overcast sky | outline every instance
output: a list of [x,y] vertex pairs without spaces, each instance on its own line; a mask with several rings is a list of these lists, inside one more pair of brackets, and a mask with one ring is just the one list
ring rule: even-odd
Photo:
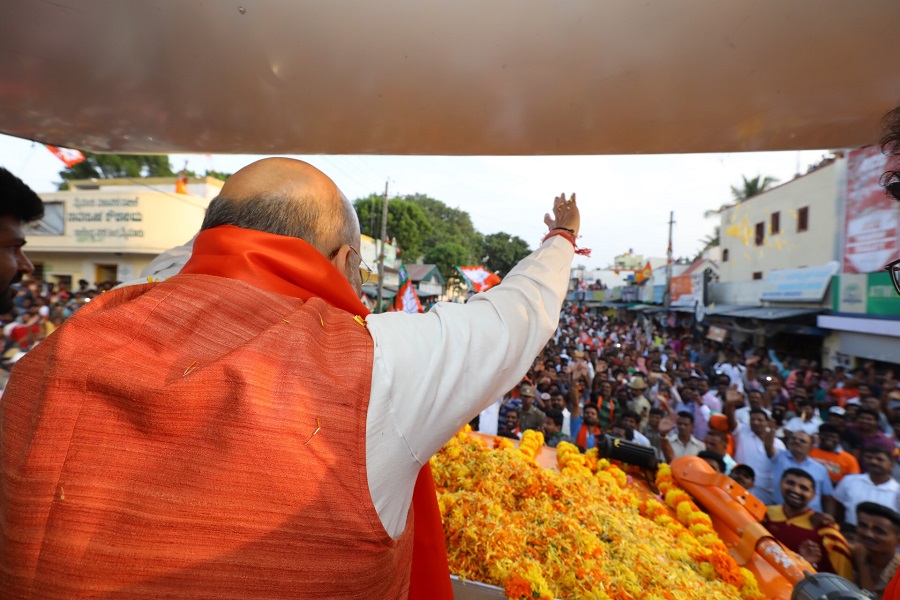
[[[390,195],[422,193],[469,212],[476,228],[485,234],[503,231],[524,238],[534,249],[546,230],[542,220],[556,194],[576,192],[582,216],[581,245],[594,250],[590,260],[577,257],[576,261],[597,268],[609,265],[613,257],[630,249],[645,256],[666,256],[668,211],[675,211],[674,248],[675,256],[692,256],[701,246],[700,240],[712,232],[717,220],[704,218],[704,212],[731,201],[730,185],[740,185],[741,177],[772,176],[785,183],[829,152],[820,151],[678,155],[511,157],[334,156],[300,156],[329,175],[350,199],[383,192],[388,179]],[[0,164],[15,173],[37,192],[55,191],[63,164],[40,144],[0,134]],[[188,161],[188,168],[200,172],[208,168],[231,173],[259,157],[248,155],[172,155],[169,160],[177,171]]]

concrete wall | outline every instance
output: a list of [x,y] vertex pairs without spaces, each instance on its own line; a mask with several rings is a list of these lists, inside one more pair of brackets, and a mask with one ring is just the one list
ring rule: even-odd
[[[840,158],[833,163],[724,210],[721,215],[721,227],[720,236],[722,253],[728,252],[728,261],[721,257],[719,277],[721,282],[751,281],[755,272],[765,273],[772,270],[817,266],[833,260],[839,260],[839,247],[840,227],[839,212],[841,192],[846,176],[846,159]],[[808,229],[804,232],[797,232],[799,210],[808,206]],[[765,239],[761,247],[755,244],[756,223],[764,223]],[[780,233],[772,234],[771,215],[776,212],[780,214]]]

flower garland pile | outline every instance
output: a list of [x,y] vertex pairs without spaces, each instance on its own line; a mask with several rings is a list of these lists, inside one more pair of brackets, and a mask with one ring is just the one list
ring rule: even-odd
[[700,598],[747,600],[761,597],[751,574],[740,571],[732,561],[724,566],[721,552],[704,553],[704,546],[723,544],[702,518],[682,508],[688,526],[672,518],[662,502],[642,500],[629,485],[626,473],[592,451],[582,455],[574,445],[563,443],[557,448],[559,472],[542,468],[533,461],[544,441],[540,432],[526,431],[518,451],[507,438],[495,438],[494,449],[463,431],[458,434],[431,460],[445,529],[451,571],[462,578],[501,586],[511,599],[587,598],[605,600],[693,600]]
[[[688,530],[691,535],[679,536],[693,559],[698,562],[704,576],[710,579],[716,576],[740,589],[743,598],[763,598],[755,577],[752,572],[739,566],[728,552],[726,547],[713,528],[711,518],[697,506],[686,492],[676,484],[669,464],[660,464],[657,471],[656,481],[657,487],[666,504],[674,510],[679,523]],[[666,527],[672,526],[673,520],[668,511],[659,501],[649,500],[643,506],[641,512],[659,525]]]

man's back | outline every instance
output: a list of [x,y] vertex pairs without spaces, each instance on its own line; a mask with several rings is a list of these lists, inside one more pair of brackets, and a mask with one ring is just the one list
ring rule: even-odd
[[[219,598],[314,596],[325,586],[330,597],[367,598],[373,593],[400,596],[409,579],[396,578],[396,566],[409,560],[411,531],[394,541],[383,529],[368,492],[365,462],[365,427],[371,370],[340,368],[346,364],[371,365],[373,346],[367,331],[349,313],[332,308],[320,299],[302,300],[263,291],[241,281],[191,274],[162,283],[105,293],[19,363],[2,403],[3,488],[8,502],[0,508],[0,586],[8,597],[72,598],[118,592],[136,598],[215,596]],[[316,373],[316,386],[310,387],[308,373]],[[75,569],[79,577],[55,576]]]

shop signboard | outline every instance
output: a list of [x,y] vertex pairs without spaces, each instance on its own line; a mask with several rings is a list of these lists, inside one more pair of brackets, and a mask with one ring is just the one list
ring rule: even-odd
[[648,282],[641,287],[640,300],[642,303],[649,304],[653,303],[654,299],[654,287]]
[[671,305],[676,306],[693,306],[695,302],[691,275],[683,275],[671,278]]
[[659,285],[653,285],[653,291],[652,302],[656,304],[662,304],[664,300],[665,287],[664,283]]
[[673,277],[671,281],[672,284],[671,301],[672,306],[693,306],[698,302],[706,304],[705,289],[708,269],[698,269],[689,274]]
[[640,287],[632,285],[622,288],[622,301],[627,302],[637,302],[639,297],[639,293]]
[[864,274],[841,274],[838,278],[838,283],[834,286],[833,301],[833,310],[840,313],[860,314],[880,316],[900,316],[900,298],[894,289],[890,275],[886,272]]
[[606,301],[618,301],[622,299],[622,293],[623,287],[616,287],[607,290],[606,297]]
[[727,331],[726,329],[714,326],[710,326],[707,332],[706,338],[718,342],[724,342],[727,335]]
[[824,297],[832,277],[838,272],[839,264],[835,261],[831,261],[823,265],[794,269],[773,270],[767,274],[765,287],[760,296],[761,300],[785,302],[821,302]]
[[872,273],[878,271],[897,256],[900,245],[900,205],[887,194],[879,183],[886,166],[886,159],[878,146],[871,146],[849,152],[847,167],[847,183],[845,207],[845,225],[843,247],[843,273]]

